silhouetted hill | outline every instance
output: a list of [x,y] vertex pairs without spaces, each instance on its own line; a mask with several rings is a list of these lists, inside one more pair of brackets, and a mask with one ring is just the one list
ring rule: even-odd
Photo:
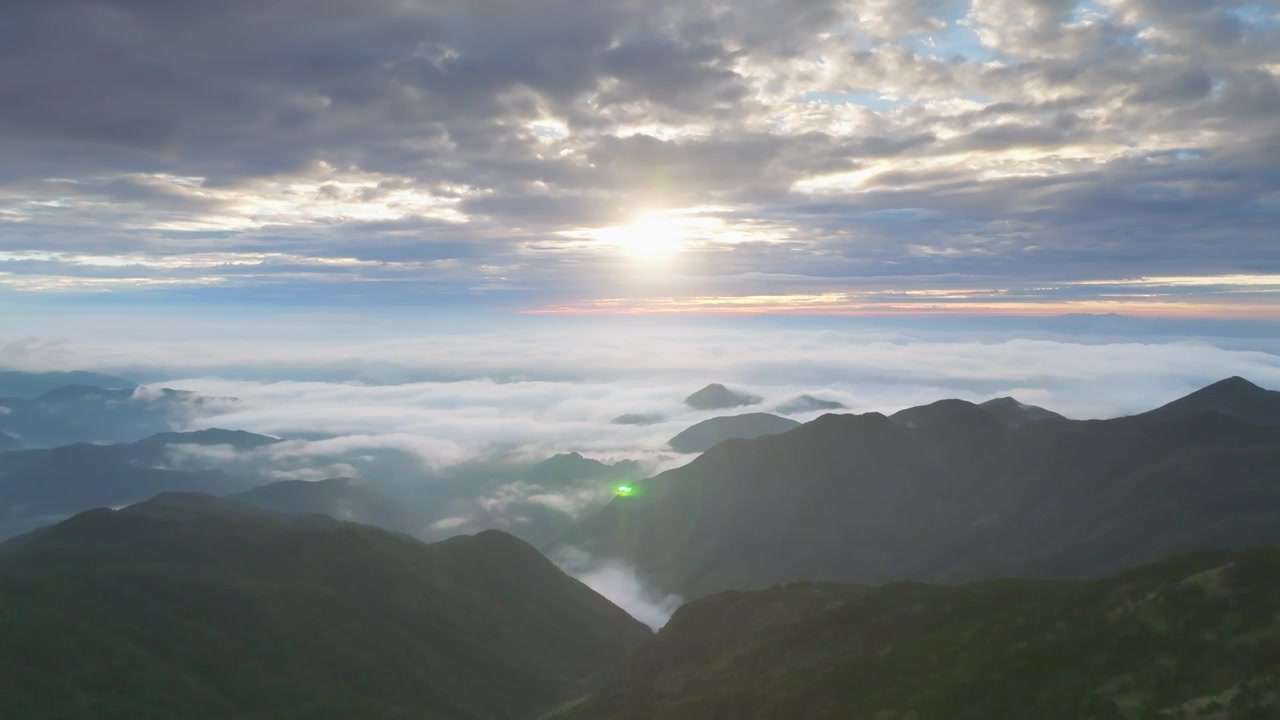
[[132,444],[135,449],[148,451],[158,448],[176,445],[199,445],[203,446],[226,445],[238,450],[250,450],[280,442],[279,438],[238,430],[230,430],[218,428],[210,428],[202,430],[186,432],[165,432],[156,434]]
[[1044,420],[1065,420],[1065,417],[1057,413],[1038,406],[1024,404],[1012,397],[1002,397],[980,403],[981,407],[992,413],[1008,424],[1013,425]]
[[957,582],[996,577],[1086,578],[1101,576],[1184,552],[1246,548],[1280,542],[1280,429],[1253,425],[1216,413],[1165,416],[1158,414],[1102,421],[1057,420],[1008,425],[980,406],[961,401],[943,401],[894,415],[827,415],[784,434],[721,443],[687,465],[637,483],[633,496],[616,498],[561,539],[596,556],[626,560],[661,592],[697,597],[728,589],[758,589],[797,579],[877,584],[903,580]]
[[1149,415],[1170,416],[1182,416],[1206,412],[1216,412],[1251,424],[1280,425],[1280,392],[1264,389],[1240,377],[1232,377],[1209,386],[1148,413]]
[[718,383],[712,383],[687,397],[684,402],[691,407],[701,410],[717,410],[757,404],[763,399],[750,393],[733,391]]
[[18,371],[0,371],[0,397],[34,398],[61,387],[70,385],[93,386],[102,388],[132,390],[138,384],[120,377],[83,371],[33,373]]
[[0,716],[7,718],[302,717],[523,718],[585,688],[584,681],[650,635],[646,628],[582,584],[564,574],[526,543],[494,531],[428,546],[405,536],[318,516],[289,517],[199,495],[164,495],[121,511],[94,510],[0,547]]
[[800,422],[766,413],[749,413],[740,415],[712,418],[696,424],[678,434],[667,443],[675,451],[683,453],[695,453],[705,451],[725,440],[732,438],[749,439],[765,435],[782,433],[799,426]]
[[1280,602],[1280,550],[1265,550],[1242,555],[1189,556],[1099,582],[1072,584],[1004,580],[960,587],[899,584],[876,589],[805,583],[751,593],[727,592],[683,606],[660,632],[629,656],[603,689],[546,716],[546,720],[600,720],[728,718],[866,720],[944,719],[951,720],[1140,720],[1155,718],[1246,720],[1280,717]]
[[837,401],[819,399],[811,395],[805,394],[776,407],[776,412],[786,415],[826,410],[837,410],[848,409],[845,405]]

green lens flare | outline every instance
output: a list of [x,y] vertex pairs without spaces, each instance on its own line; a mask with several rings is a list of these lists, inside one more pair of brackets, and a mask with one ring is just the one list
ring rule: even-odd
[[626,484],[617,486],[616,490],[617,494],[624,497],[628,497],[634,495],[635,489],[632,485]]

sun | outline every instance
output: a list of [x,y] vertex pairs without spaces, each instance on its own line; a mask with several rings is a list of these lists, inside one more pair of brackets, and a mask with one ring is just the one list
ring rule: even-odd
[[659,261],[667,259],[686,248],[690,237],[691,228],[683,218],[664,213],[645,213],[628,224],[607,229],[600,233],[600,239],[624,252],[637,258],[648,261]]

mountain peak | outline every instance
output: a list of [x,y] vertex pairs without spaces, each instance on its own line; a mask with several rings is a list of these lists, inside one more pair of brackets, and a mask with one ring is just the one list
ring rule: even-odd
[[758,404],[763,399],[758,396],[749,393],[734,391],[719,383],[712,383],[685,398],[685,403],[691,407],[702,410],[716,410]]
[[1251,392],[1267,392],[1264,389],[1252,382],[1240,376],[1232,376],[1212,384],[1201,391]]
[[703,452],[725,440],[732,438],[743,439],[751,439],[766,435],[779,434],[800,426],[800,422],[767,413],[748,413],[740,415],[717,417],[700,422],[683,431],[668,441],[668,445],[677,452],[686,453]]
[[1180,416],[1208,412],[1216,412],[1250,424],[1280,425],[1280,392],[1265,389],[1239,376],[1232,376],[1200,389],[1146,414],[1150,416]]
[[905,427],[913,428],[926,427],[947,423],[962,423],[970,425],[990,424],[994,420],[999,420],[988,410],[968,401],[956,399],[944,399],[926,405],[904,409],[890,416],[893,421]]
[[1062,415],[1041,407],[1024,403],[1011,396],[1005,396],[980,403],[980,406],[1000,419],[1010,425],[1020,425],[1027,422],[1052,419],[1066,419]]

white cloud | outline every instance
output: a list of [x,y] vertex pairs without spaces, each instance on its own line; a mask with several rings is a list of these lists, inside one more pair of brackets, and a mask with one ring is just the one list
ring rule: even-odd
[[466,525],[473,520],[469,517],[448,517],[434,522],[429,525],[429,529],[433,531],[455,530]]
[[[329,434],[333,439],[285,442],[260,450],[280,458],[318,458],[367,449],[394,449],[417,455],[427,468],[449,466],[499,450],[533,459],[573,449],[601,459],[641,458],[663,466],[672,460],[657,452],[669,437],[716,412],[695,412],[683,405],[682,398],[709,382],[723,382],[763,396],[762,411],[803,393],[838,400],[855,412],[890,411],[947,397],[975,400],[1010,394],[1077,418],[1098,418],[1143,411],[1229,375],[1241,375],[1267,387],[1280,387],[1280,342],[1268,337],[1200,337],[1152,333],[1146,325],[1102,319],[1092,334],[1060,334],[1039,330],[974,330],[973,324],[927,330],[878,327],[807,329],[711,324],[530,323],[520,330],[493,333],[441,332],[423,338],[399,334],[369,337],[358,343],[309,339],[297,327],[272,341],[234,329],[224,336],[196,323],[189,333],[210,332],[219,342],[203,342],[178,334],[172,342],[124,338],[17,344],[15,357],[37,366],[175,373],[177,379],[155,384],[239,399],[189,423],[192,428],[218,426],[276,435]],[[623,413],[657,413],[667,418],[650,426],[614,425],[609,421]],[[338,333],[356,332],[338,320],[325,326]],[[256,380],[252,378],[314,377],[318,380]],[[401,378],[421,381],[383,384]],[[258,332],[274,333],[269,323]]]
[[599,560],[576,548],[559,547],[553,558],[561,568],[634,617],[655,630],[661,629],[683,602],[679,595],[662,595],[649,590],[631,567],[619,560]]

